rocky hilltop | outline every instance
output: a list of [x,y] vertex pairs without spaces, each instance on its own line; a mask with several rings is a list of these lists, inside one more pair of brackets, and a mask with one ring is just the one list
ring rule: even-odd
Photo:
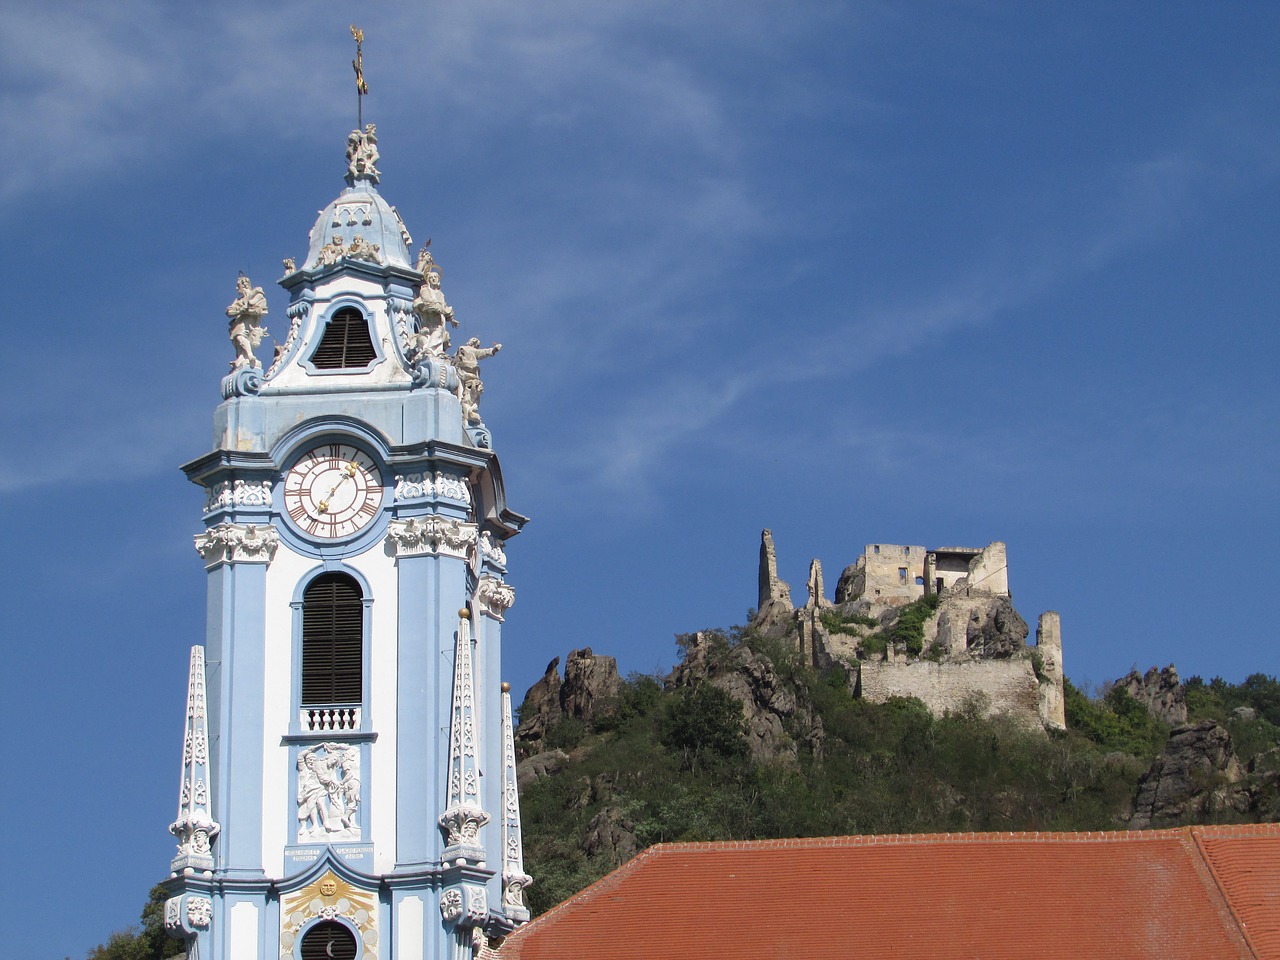
[[1041,614],[1036,644],[1009,597],[1003,544],[938,550],[874,544],[841,577],[833,600],[824,596],[820,565],[810,566],[809,602],[797,608],[776,570],[772,539],[766,530],[761,549],[760,606],[746,627],[697,631],[677,637],[681,660],[667,676],[619,676],[615,659],[583,647],[553,661],[524,697],[517,731],[527,863],[536,880],[529,899],[535,912],[559,902],[653,842],[891,832],[1146,828],[1191,823],[1280,820],[1280,682],[1258,673],[1239,685],[1180,678],[1174,666],[1132,672],[1089,697],[1063,677],[1057,615]]

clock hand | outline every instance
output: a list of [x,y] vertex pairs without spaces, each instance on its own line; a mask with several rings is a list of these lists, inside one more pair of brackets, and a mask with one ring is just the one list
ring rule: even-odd
[[328,510],[330,500],[340,487],[344,485],[347,480],[354,477],[358,469],[358,465],[354,462],[349,462],[343,470],[343,475],[331,489],[324,499],[318,504],[318,511],[325,514]]

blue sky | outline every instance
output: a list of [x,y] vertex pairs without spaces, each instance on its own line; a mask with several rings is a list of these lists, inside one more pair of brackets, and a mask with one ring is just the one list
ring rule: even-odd
[[1097,685],[1130,669],[1175,662],[1184,677],[1278,672],[1269,557],[1280,526],[1276,501],[1280,204],[1280,6],[1242,3],[617,3],[319,4],[5,4],[0,109],[10,148],[0,178],[7,345],[0,360],[0,540],[5,546],[2,711],[10,735],[0,838],[0,908],[15,957],[75,957],[135,916],[171,852],[187,647],[203,637],[204,572],[191,544],[203,498],[176,467],[208,450],[219,379],[232,355],[223,314],[240,269],[268,288],[268,327],[284,329],[280,258],[302,255],[315,212],[341,190],[343,141],[354,120],[349,22],[366,29],[367,118],[379,124],[384,193],[435,254],[464,333],[506,345],[485,367],[484,413],[503,463],[511,505],[534,519],[508,551],[517,599],[506,628],[508,679],[522,692],[551,658],[583,645],[618,657],[623,672],[669,669],[675,633],[741,622],[753,602],[760,528],[774,529],[782,574],[801,597],[809,558],[822,559],[829,588],[866,543],[1008,545],[1014,600],[1030,623],[1045,608],[1062,613],[1066,671]]

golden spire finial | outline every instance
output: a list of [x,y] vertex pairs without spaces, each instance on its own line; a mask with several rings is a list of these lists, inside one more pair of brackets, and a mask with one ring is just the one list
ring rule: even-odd
[[357,45],[356,58],[351,62],[355,73],[358,102],[358,127],[362,126],[362,97],[368,94],[369,90],[363,74],[363,68],[362,45],[364,37],[363,29],[350,24],[350,32]]

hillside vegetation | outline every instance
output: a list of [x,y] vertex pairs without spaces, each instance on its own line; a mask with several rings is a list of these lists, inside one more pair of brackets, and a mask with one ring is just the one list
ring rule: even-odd
[[[875,704],[850,696],[848,677],[839,665],[820,673],[804,664],[789,645],[736,629],[709,632],[720,667],[743,659],[770,664],[780,687],[802,705],[787,722],[795,753],[766,760],[752,759],[741,701],[713,684],[684,676],[679,683],[634,673],[587,720],[565,715],[549,727],[526,764],[522,805],[527,869],[536,879],[528,894],[535,915],[564,900],[652,843],[872,833],[1114,829],[1126,827],[1140,781],[1164,747],[1171,729],[1118,685],[1096,697],[1066,684],[1067,732],[1046,734],[1000,717],[985,719],[981,702],[936,718],[913,698]],[[1216,719],[1229,732],[1241,770],[1274,770],[1280,733],[1280,683],[1259,673],[1239,685],[1193,678],[1185,684],[1191,722]],[[1261,814],[1239,801],[1233,808],[1211,771],[1201,786],[1210,793],[1197,810],[1197,822],[1275,819],[1274,776]],[[686,652],[694,635],[677,638]]]

